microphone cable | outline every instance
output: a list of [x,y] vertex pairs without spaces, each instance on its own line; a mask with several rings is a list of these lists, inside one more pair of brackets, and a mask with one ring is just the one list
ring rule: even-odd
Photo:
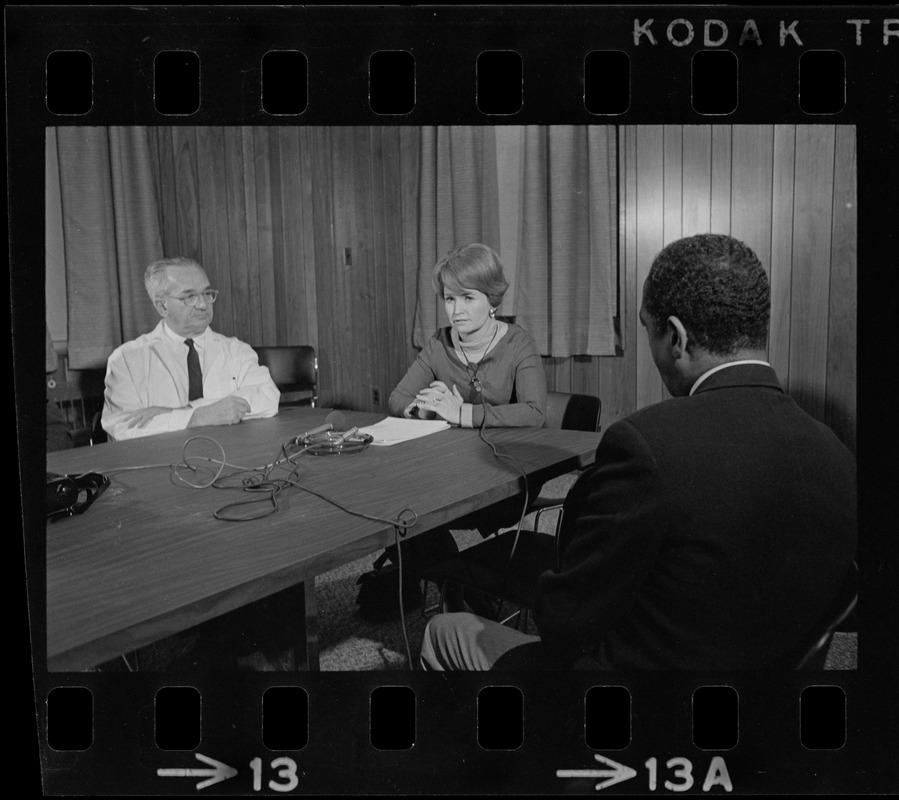
[[[291,452],[291,448],[300,446],[294,439],[282,443],[280,447],[280,458],[266,465],[250,467],[228,463],[224,448],[219,441],[209,436],[197,435],[186,440],[182,446],[181,459],[177,464],[164,463],[115,468],[102,473],[110,475],[137,470],[166,468],[170,470],[173,478],[191,489],[241,489],[249,493],[268,495],[264,497],[230,503],[214,512],[214,517],[223,521],[245,522],[264,518],[278,510],[277,498],[285,488],[293,486],[326,502],[351,515],[388,525],[406,532],[417,523],[418,515],[411,507],[405,507],[394,517],[390,519],[353,510],[319,492],[299,482],[297,458],[307,451],[307,446],[301,446],[298,452]],[[211,479],[203,482],[189,480],[181,473],[185,468],[194,473],[199,472],[194,462],[203,462],[216,465],[215,473]],[[218,450],[219,456],[188,455],[188,447],[196,441],[210,441]],[[230,509],[267,502],[271,507],[254,516],[229,516],[226,512]],[[275,468],[287,469],[287,463],[290,467],[287,478],[271,478]],[[222,482],[236,477],[243,473],[247,473],[238,486],[230,486]],[[222,477],[226,467],[236,471]]]
[[[288,446],[297,446],[293,440],[281,444],[282,457],[263,468],[254,470],[245,470],[252,472],[264,472],[261,476],[245,478],[242,483],[244,491],[253,493],[258,492],[268,492],[268,496],[259,499],[238,501],[227,505],[215,512],[215,518],[230,522],[244,522],[262,518],[274,513],[278,509],[277,497],[287,487],[292,486],[316,497],[352,516],[392,526],[405,531],[413,527],[418,521],[418,514],[408,506],[400,510],[396,516],[390,519],[354,510],[301,483],[298,474],[299,465],[294,461],[309,448],[303,447],[298,453],[287,453]],[[228,509],[267,501],[272,506],[263,513],[253,517],[225,516]],[[286,478],[271,478],[272,471],[277,467],[285,469],[288,463],[292,466]],[[215,482],[211,484],[217,488],[227,489],[238,488],[231,486],[223,486],[218,482],[219,472],[216,476]]]
[[[282,457],[261,468],[253,468],[240,470],[251,474],[241,480],[241,486],[223,485],[219,480],[220,472],[211,483],[215,488],[224,489],[242,488],[246,492],[252,494],[257,493],[266,495],[257,499],[236,501],[225,506],[214,512],[214,518],[225,521],[250,521],[264,518],[278,510],[277,498],[284,489],[291,485],[291,477],[297,473],[298,466],[293,459],[304,453],[305,447],[297,453],[288,453],[288,447],[298,445],[295,439],[281,444],[280,452]],[[251,506],[260,503],[267,503],[271,506],[254,516],[236,515],[228,515],[229,510],[246,506]],[[271,479],[272,471],[277,467],[285,468],[285,461],[292,466],[287,479]],[[226,477],[233,478],[241,473],[237,472]]]
[[[394,524],[394,532],[395,546],[397,553],[398,575],[398,598],[401,626],[406,652],[408,665],[410,671],[415,671],[415,666],[412,657],[409,642],[404,610],[403,597],[403,575],[402,552],[400,541],[405,535],[405,529],[401,532],[400,527]],[[422,598],[422,602],[425,603],[425,598]]]
[[524,484],[524,500],[513,543],[509,556],[509,562],[513,559],[518,543],[520,535],[529,504],[529,488],[526,472],[515,458],[507,454],[499,452],[493,442],[487,439],[484,435],[484,430],[486,423],[488,406],[484,402],[483,395],[481,395],[481,405],[484,413],[478,429],[478,435],[482,442],[489,446],[497,460],[505,459],[511,461],[522,477]]

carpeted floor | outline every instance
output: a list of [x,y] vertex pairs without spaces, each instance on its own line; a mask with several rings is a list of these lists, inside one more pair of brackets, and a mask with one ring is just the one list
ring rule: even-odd
[[[320,666],[323,671],[409,669],[406,645],[407,640],[413,663],[417,667],[423,632],[429,616],[435,611],[439,598],[438,587],[429,583],[422,607],[405,615],[406,638],[400,620],[383,623],[366,622],[358,616],[356,602],[357,587],[355,581],[361,573],[371,568],[374,556],[328,572],[315,582],[321,621],[320,636]],[[482,540],[477,531],[453,531],[460,550]]]

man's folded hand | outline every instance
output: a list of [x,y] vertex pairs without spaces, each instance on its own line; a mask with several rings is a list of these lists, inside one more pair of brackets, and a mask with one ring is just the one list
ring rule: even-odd
[[155,417],[160,414],[172,411],[172,408],[161,406],[150,406],[135,411],[126,417],[127,428],[143,428]]
[[194,427],[210,425],[229,425],[239,423],[250,410],[250,405],[247,400],[239,396],[231,395],[211,404],[197,408],[191,417],[188,427]]

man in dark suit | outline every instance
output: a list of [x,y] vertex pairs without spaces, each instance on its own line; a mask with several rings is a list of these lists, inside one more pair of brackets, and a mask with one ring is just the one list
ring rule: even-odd
[[542,640],[543,666],[627,669],[734,669],[772,666],[814,627],[836,596],[856,547],[856,471],[853,457],[829,429],[801,410],[782,390],[765,356],[771,294],[764,269],[751,249],[728,236],[706,234],[672,242],[656,257],[644,286],[640,320],[646,330],[653,360],[673,399],[642,409],[609,427],[598,447],[595,464],[578,479],[565,501],[560,571],[543,573],[534,617],[540,637],[533,637],[466,613],[434,616],[425,632],[421,658],[424,669],[489,669],[503,655],[519,645]]

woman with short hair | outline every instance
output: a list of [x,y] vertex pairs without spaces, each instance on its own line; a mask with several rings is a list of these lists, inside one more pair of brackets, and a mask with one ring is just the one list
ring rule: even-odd
[[522,327],[496,319],[496,311],[508,286],[499,256],[486,245],[474,243],[451,251],[438,261],[433,274],[433,286],[443,302],[450,325],[439,329],[427,343],[389,398],[389,412],[396,416],[445,419],[449,424],[471,428],[544,426],[547,390],[541,357],[533,338]]

